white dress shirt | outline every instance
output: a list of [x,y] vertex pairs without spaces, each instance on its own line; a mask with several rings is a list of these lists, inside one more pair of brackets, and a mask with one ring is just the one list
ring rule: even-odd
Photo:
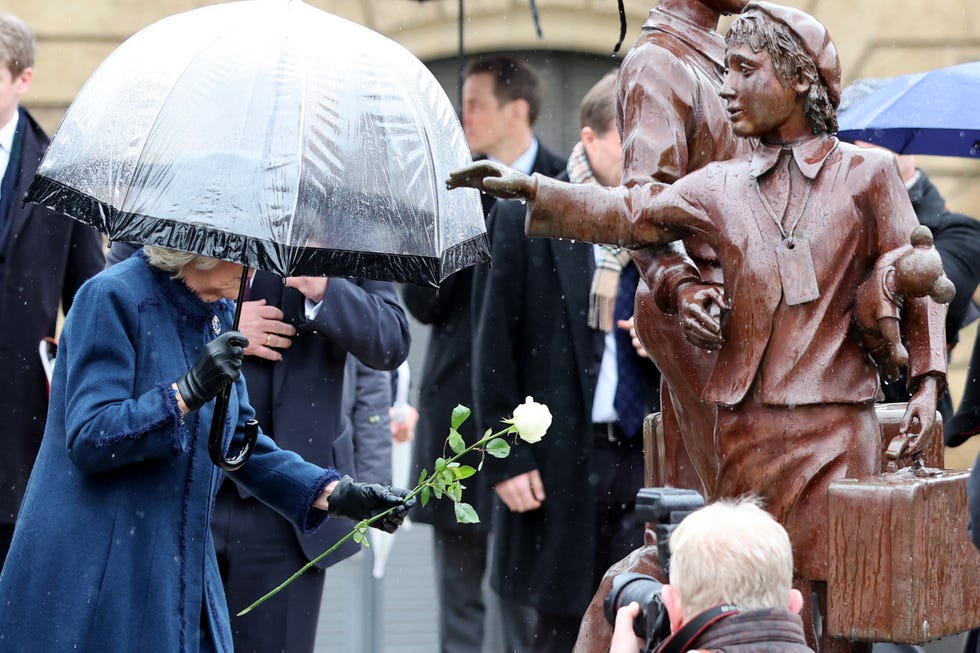
[[0,129],[0,181],[5,175],[11,153],[14,136],[19,119],[19,111],[15,111],[13,119]]

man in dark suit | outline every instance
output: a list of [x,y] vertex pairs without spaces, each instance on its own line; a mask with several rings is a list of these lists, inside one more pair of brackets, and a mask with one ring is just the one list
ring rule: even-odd
[[[351,425],[343,411],[344,370],[348,352],[374,369],[393,370],[407,357],[410,341],[407,321],[392,283],[301,277],[282,280],[271,273],[255,272],[249,299],[244,305],[241,329],[250,340],[243,369],[251,402],[264,432],[307,460],[355,476],[355,464]],[[224,484],[218,495],[212,528],[229,606],[233,611],[244,607],[348,534],[353,524],[342,519],[325,525],[313,535],[299,535],[285,519],[229,482]],[[312,653],[326,567],[354,554],[359,547],[350,540],[258,611],[232,621],[235,651]]]
[[33,33],[18,17],[0,14],[0,192],[0,368],[6,371],[0,392],[0,412],[4,420],[4,453],[0,461],[0,564],[6,557],[23,494],[45,428],[47,408],[47,385],[38,349],[42,338],[55,336],[59,304],[66,313],[79,286],[104,267],[102,239],[94,229],[36,205],[22,205],[22,200],[48,144],[48,137],[19,101],[32,82],[35,45]]
[[[471,312],[473,268],[467,268],[445,280],[438,291],[417,287],[405,287],[403,295],[406,307],[417,320],[432,327],[420,384],[419,417],[413,449],[414,479],[423,468],[430,469],[436,458],[442,455],[453,407],[459,403],[473,408],[471,377],[472,335]],[[554,176],[563,170],[566,162],[548,151],[534,136],[533,127],[542,103],[541,84],[535,72],[522,61],[506,55],[473,60],[467,67],[463,89],[462,121],[468,142],[473,153],[524,171]],[[479,476],[468,481],[465,498],[482,518],[479,524],[458,525],[450,502],[432,501],[425,507],[417,506],[411,520],[432,525],[434,529],[436,579],[440,602],[440,640],[442,653],[479,653],[482,645],[485,608],[480,588],[485,571],[493,492]],[[475,420],[467,420],[460,432],[469,443],[476,440]],[[493,207],[493,197],[483,195],[485,215]]]
[[[638,357],[626,332],[615,328],[616,321],[631,318],[638,275],[626,252],[616,268],[602,262],[620,252],[579,242],[527,238],[524,234],[524,204],[499,201],[488,224],[492,244],[493,268],[477,271],[476,291],[483,297],[475,321],[474,385],[479,429],[498,426],[528,394],[549,407],[555,419],[546,438],[532,446],[516,445],[507,459],[487,459],[484,470],[505,506],[495,515],[491,583],[505,604],[532,607],[533,636],[523,643],[510,635],[523,627],[502,611],[508,651],[567,652],[574,646],[581,618],[606,568],[643,543],[643,525],[634,515],[635,495],[643,483],[642,420],[648,413],[659,410],[659,374],[649,359]],[[582,100],[580,114],[582,142],[573,148],[567,167],[572,182],[617,185],[621,175],[621,145],[614,118],[616,75],[612,72],[597,83]],[[607,284],[613,289],[606,302],[596,295]],[[615,274],[611,285],[600,282],[607,271]]]

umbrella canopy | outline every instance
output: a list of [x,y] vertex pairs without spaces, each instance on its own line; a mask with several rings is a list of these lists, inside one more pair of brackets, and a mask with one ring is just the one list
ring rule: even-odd
[[27,198],[96,227],[114,240],[159,245],[237,262],[283,275],[349,276],[433,285],[457,270],[489,258],[478,192],[447,192],[444,182],[450,171],[472,160],[450,100],[424,65],[403,47],[368,29],[294,0],[252,0],[209,6],[166,18],[140,31],[115,50],[92,75],[69,108],[48,149]]
[[974,62],[916,74],[906,75],[894,78],[840,114],[838,135],[845,140],[860,140],[876,144],[901,154],[922,154],[967,157],[980,157],[980,113],[976,109],[980,101],[980,62]]

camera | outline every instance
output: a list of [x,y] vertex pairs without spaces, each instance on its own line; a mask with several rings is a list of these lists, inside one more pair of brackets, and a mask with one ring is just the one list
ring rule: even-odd
[[[669,620],[663,605],[661,594],[662,583],[651,576],[629,572],[616,575],[613,579],[612,588],[605,598],[603,604],[604,613],[610,624],[614,625],[618,609],[634,601],[640,605],[640,613],[634,621],[634,633],[646,642],[646,650],[651,650],[670,635]],[[704,498],[697,491],[664,487],[660,488],[642,488],[637,494],[635,512],[638,518],[655,526],[658,555],[665,579],[669,572],[669,537],[678,524],[690,513],[704,506]]]
[[634,621],[634,633],[649,644],[663,641],[670,633],[669,619],[663,605],[661,594],[662,584],[652,576],[624,571],[613,578],[613,584],[603,603],[604,613],[610,624],[614,624],[618,609],[635,601],[640,605],[640,612]]

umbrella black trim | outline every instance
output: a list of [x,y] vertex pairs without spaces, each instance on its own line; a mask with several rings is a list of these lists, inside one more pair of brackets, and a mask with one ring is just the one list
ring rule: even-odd
[[[485,233],[452,246],[440,257],[360,252],[323,248],[287,246],[265,239],[244,236],[204,226],[165,220],[142,214],[122,211],[85,193],[42,175],[36,175],[23,201],[38,204],[96,228],[115,241],[154,245],[198,253],[205,256],[231,261],[283,276],[331,276],[408,283],[438,288],[439,282],[453,273],[470,265],[489,261],[489,243]],[[112,226],[126,224],[124,231]]]

